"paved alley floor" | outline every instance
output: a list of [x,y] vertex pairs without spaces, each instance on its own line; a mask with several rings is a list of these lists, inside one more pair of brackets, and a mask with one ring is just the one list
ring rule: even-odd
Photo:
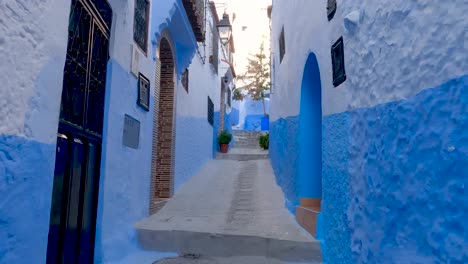
[[[165,206],[162,210],[135,225],[138,230],[140,243],[147,250],[198,254],[202,258],[186,259],[169,259],[159,263],[284,263],[279,261],[310,263],[315,263],[320,260],[320,245],[314,238],[297,225],[293,217],[284,206],[284,200],[282,190],[276,184],[271,166],[268,159],[251,161],[221,160],[210,161],[200,173],[187,182]],[[249,262],[244,262],[246,257],[252,258]]]

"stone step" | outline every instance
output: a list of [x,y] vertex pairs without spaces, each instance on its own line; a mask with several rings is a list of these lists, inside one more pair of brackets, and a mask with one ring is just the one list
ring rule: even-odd
[[241,148],[233,147],[235,148],[230,149],[228,153],[219,153],[221,152],[216,153],[216,159],[221,160],[231,160],[244,161],[253,160],[268,159],[269,154],[268,150],[263,150],[257,147],[255,148],[244,148],[246,147]]
[[138,228],[137,233],[140,246],[145,250],[163,252],[175,252],[181,254],[190,254],[215,257],[252,256],[262,256],[287,261],[302,262],[309,263],[321,260],[320,245],[319,241],[302,241],[284,240],[248,235],[244,235],[221,233],[213,233],[178,230],[163,230]]

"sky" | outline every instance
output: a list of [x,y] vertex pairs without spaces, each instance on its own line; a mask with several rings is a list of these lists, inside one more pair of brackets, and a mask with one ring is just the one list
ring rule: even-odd
[[[267,7],[271,4],[271,0],[213,0],[216,4],[218,14],[221,20],[225,8],[230,17],[231,22],[233,26],[233,35],[235,48],[234,61],[235,70],[238,75],[244,73],[247,66],[247,60],[249,53],[253,54],[259,51],[262,40],[264,40],[265,48],[265,52],[269,52],[269,34],[270,36],[269,20],[267,14]],[[235,14],[235,18],[233,22],[233,14]]]

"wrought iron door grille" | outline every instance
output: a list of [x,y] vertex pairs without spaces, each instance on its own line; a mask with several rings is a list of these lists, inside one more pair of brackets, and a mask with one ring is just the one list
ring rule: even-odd
[[60,121],[81,131],[90,133],[98,137],[102,136],[102,124],[104,108],[106,73],[107,62],[109,58],[108,49],[108,44],[109,32],[105,30],[109,21],[103,20],[111,18],[111,10],[108,4],[106,9],[101,0],[98,6],[100,10],[108,10],[103,12],[104,16],[94,14],[98,8],[92,2],[76,0],[73,3],[70,16],[68,48],[64,71],[64,77],[61,107]]

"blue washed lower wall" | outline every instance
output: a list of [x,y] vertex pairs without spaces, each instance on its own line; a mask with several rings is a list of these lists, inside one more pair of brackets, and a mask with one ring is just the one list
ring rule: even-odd
[[[324,117],[322,127],[323,138],[322,175],[323,190],[322,213],[323,254],[327,263],[468,263],[467,229],[465,223],[468,218],[468,198],[464,192],[468,168],[468,77],[464,76],[431,89],[427,89],[408,99]],[[290,117],[272,122],[270,130],[271,143],[270,156],[277,180],[285,193],[289,210],[296,201],[298,192],[295,165],[297,146],[297,117]]]
[[[112,59],[108,62],[107,74],[105,112],[104,121],[101,170],[98,210],[96,233],[95,263],[107,263],[120,260],[140,250],[138,246],[134,224],[149,215],[149,207],[152,147],[153,116],[152,111],[148,112],[136,105],[137,97],[137,79],[116,61]],[[140,139],[138,149],[128,148],[122,144],[124,117],[125,113],[140,121]],[[152,110],[154,99],[150,97],[150,108]]]
[[465,190],[468,168],[468,75],[445,83],[439,87],[425,90],[413,97],[406,100],[381,105],[371,108],[353,111],[350,119],[351,125],[349,170],[350,194],[348,214],[349,227],[352,231],[351,243],[354,259],[359,263],[468,263],[468,230],[465,224],[468,217],[468,197]]
[[175,189],[176,193],[180,187],[200,170],[208,161],[212,159],[213,140],[212,128],[206,118],[202,118],[185,116],[177,116],[176,123],[176,145],[175,168]]
[[5,264],[16,263],[20,264],[39,263],[45,263],[46,256],[51,202],[55,159],[55,144],[44,144],[21,137],[4,135],[0,135],[0,254],[0,263]]
[[269,155],[276,178],[278,184],[282,189],[285,195],[286,207],[293,213],[295,213],[295,208],[299,203],[298,169],[297,165],[298,151],[298,145],[299,117],[297,116],[278,120],[270,123],[270,140]]
[[348,173],[349,162],[350,120],[349,113],[343,113],[324,117],[322,121],[322,187],[321,220],[322,248],[322,253],[325,263],[353,263],[350,245],[350,232],[347,215],[350,197],[349,190],[349,171]]

